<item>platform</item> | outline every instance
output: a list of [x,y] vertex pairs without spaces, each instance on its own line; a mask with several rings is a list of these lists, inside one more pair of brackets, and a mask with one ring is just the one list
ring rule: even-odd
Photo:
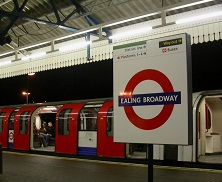
[[[3,182],[74,182],[120,182],[148,182],[147,165],[129,164],[124,163],[108,162],[96,161],[59,157],[45,156],[41,155],[27,154],[7,152],[3,152],[3,172],[0,176],[0,181]],[[166,167],[158,166],[154,166],[154,182],[212,182],[222,182],[222,170],[214,170],[187,168]]]

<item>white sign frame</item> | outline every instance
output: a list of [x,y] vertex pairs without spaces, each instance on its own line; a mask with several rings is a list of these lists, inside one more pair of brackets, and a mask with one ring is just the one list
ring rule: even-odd
[[133,43],[114,47],[114,59],[113,64],[114,70],[113,74],[114,78],[114,142],[135,143],[189,145],[192,144],[193,131],[192,124],[192,78],[191,55],[191,49],[190,36],[187,34],[180,34],[171,36],[150,40]]

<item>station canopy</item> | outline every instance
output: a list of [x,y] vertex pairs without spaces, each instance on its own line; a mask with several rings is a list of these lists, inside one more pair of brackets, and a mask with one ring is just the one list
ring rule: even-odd
[[[52,41],[59,42],[67,41],[67,40],[86,36],[84,32],[99,36],[105,39],[112,35],[112,30],[118,28],[147,21],[165,17],[185,12],[215,5],[221,4],[221,0],[61,0],[0,0],[0,53],[12,51],[21,47],[37,44],[47,41],[49,46]],[[26,51],[30,51],[30,49],[23,49],[21,53],[26,54]],[[76,35],[70,37],[68,35]]]

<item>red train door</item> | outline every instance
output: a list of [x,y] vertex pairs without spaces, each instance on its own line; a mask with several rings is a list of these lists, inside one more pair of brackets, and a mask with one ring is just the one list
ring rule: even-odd
[[62,107],[61,107],[56,116],[56,128],[55,151],[58,153],[73,154],[77,154],[77,141],[78,123],[77,125],[78,120],[78,116],[81,109],[84,105],[83,103],[78,103],[80,104],[66,104]]
[[113,138],[113,122],[115,122],[113,119],[113,102],[108,101],[110,102],[105,102],[101,108],[100,109],[98,115],[98,156],[105,157],[115,157],[124,158],[125,156],[125,145],[122,143],[114,143]]
[[14,108],[4,108],[0,110],[0,143],[1,143],[3,148],[7,148],[8,146],[8,121],[9,115],[13,112]]
[[14,149],[25,150],[29,150],[30,148],[30,126],[31,116],[34,111],[37,107],[38,106],[32,106],[28,107],[24,107],[19,110],[16,114],[14,122]]

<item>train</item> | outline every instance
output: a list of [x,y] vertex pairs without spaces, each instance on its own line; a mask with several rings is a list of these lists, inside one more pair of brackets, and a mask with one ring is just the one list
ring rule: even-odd
[[[113,102],[112,98],[106,98],[104,99],[98,99],[71,101],[36,103],[19,105],[3,106],[0,107],[0,140],[3,150],[13,151],[34,152],[52,154],[91,157],[96,157],[100,159],[123,159],[121,160],[134,159],[145,161],[147,158],[147,144],[125,143],[118,143],[114,142],[113,133],[114,124],[119,121],[114,121]],[[222,90],[213,90],[193,93],[193,144],[188,146],[170,145],[153,145],[153,154],[154,160],[161,161],[166,161],[168,160],[181,162],[222,164]],[[48,123],[51,122],[55,128],[55,137],[50,139],[48,146],[44,147],[39,144],[38,133],[34,133],[34,126],[38,131],[44,122]]]

